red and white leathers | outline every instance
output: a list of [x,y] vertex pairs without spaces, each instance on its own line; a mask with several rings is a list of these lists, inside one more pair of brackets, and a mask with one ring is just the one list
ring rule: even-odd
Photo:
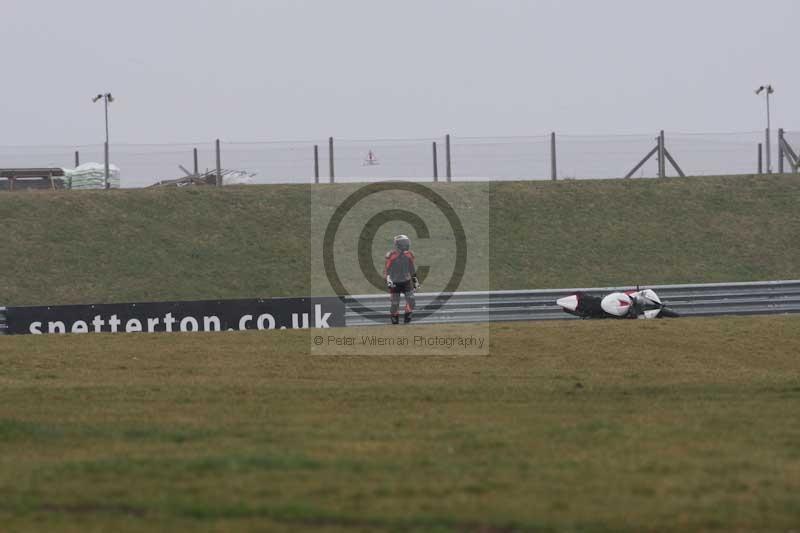
[[414,292],[418,285],[414,254],[409,250],[403,250],[393,249],[386,254],[384,274],[390,294],[390,310],[391,320],[393,324],[399,323],[399,307],[401,294],[405,296],[404,322],[410,322],[415,303]]

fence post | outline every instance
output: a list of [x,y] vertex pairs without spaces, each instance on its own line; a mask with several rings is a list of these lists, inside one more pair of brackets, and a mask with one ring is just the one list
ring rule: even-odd
[[195,178],[199,177],[198,156],[198,152],[197,148],[193,148],[193,168],[194,176]]
[[783,128],[779,128],[778,133],[778,169],[779,173],[784,174],[784,160],[785,156],[784,147],[784,132]]
[[437,144],[435,141],[432,143],[433,165],[433,180],[435,183],[438,182],[438,161]]
[[666,177],[665,154],[665,137],[664,130],[661,130],[659,134],[658,141],[658,170],[659,178],[662,178]]
[[763,145],[762,143],[758,143],[758,152],[757,156],[758,166],[758,173],[759,175],[763,174]]
[[74,157],[75,165],[76,169],[79,165],[80,167],[80,157],[79,152],[77,149],[74,153]]
[[447,181],[449,184],[452,180],[452,175],[451,152],[451,145],[450,136],[448,133],[445,138],[446,142],[446,175]]
[[223,183],[221,165],[221,151],[220,140],[216,139],[215,145],[216,153],[216,186],[221,187]]
[[329,137],[329,176],[330,182],[332,185],[335,181],[334,162],[334,141],[333,137]]
[[550,148],[551,154],[551,179],[556,182],[557,179],[557,164],[556,141],[556,136],[555,132],[551,132],[551,144]]
[[319,160],[318,145],[315,144],[313,152],[314,156],[314,174],[315,184],[319,184]]

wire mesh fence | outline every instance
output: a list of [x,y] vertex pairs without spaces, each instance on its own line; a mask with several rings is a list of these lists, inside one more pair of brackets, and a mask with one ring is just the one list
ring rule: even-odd
[[[46,146],[0,146],[0,168],[12,168],[45,167],[55,168],[72,167],[74,164],[74,154],[75,148],[66,146]],[[100,147],[101,157],[100,161],[102,161],[102,146]]]
[[[334,174],[338,181],[364,181],[394,179],[419,180],[431,180],[434,174],[433,167],[433,139],[422,139],[401,140],[390,139],[378,140],[334,140]],[[325,175],[330,176],[329,165],[326,160]],[[326,156],[329,155],[326,146]]]
[[[221,168],[239,170],[246,172],[254,183],[307,183],[313,181],[314,171],[314,146],[321,143],[298,141],[300,142],[221,142]],[[215,164],[212,157],[212,169]]]
[[[655,146],[655,135],[622,135],[604,136],[582,135],[559,135],[556,142],[557,162],[557,179],[604,178],[618,178],[623,177]],[[657,175],[655,162],[651,160],[649,165],[645,165],[636,173],[636,177],[649,177]]]
[[669,135],[669,145],[670,150],[684,168],[685,173],[691,175],[752,174],[758,172],[758,157],[759,143],[763,144],[765,139],[765,132],[751,132],[703,134],[678,133]]
[[[655,134],[594,135],[555,134],[554,141],[550,134],[519,137],[449,137],[449,160],[447,138],[383,139],[333,139],[332,159],[329,139],[271,142],[221,141],[220,165],[223,170],[241,171],[246,183],[298,183],[329,182],[333,173],[335,182],[361,182],[383,180],[447,180],[448,166],[453,181],[486,180],[530,180],[559,179],[593,179],[626,177],[649,153],[650,157],[631,177],[644,178],[659,176],[658,158],[651,155],[658,142]],[[760,148],[763,171],[767,171],[765,131],[724,133],[665,133],[665,149],[686,175],[749,174],[758,172]],[[110,162],[120,168],[122,187],[137,188],[198,173],[215,172],[217,163],[215,142],[187,143],[161,144],[111,144]],[[45,167],[74,168],[77,151],[80,163],[104,163],[103,144],[71,146],[0,146],[0,168]],[[778,171],[780,146],[776,129],[772,136],[770,160],[773,171]],[[784,141],[800,153],[800,131],[785,131]],[[671,164],[666,164],[666,176],[678,174]],[[786,163],[783,170],[790,172],[795,168]]]
[[549,179],[550,175],[549,135],[528,137],[466,138],[451,137],[452,175],[454,179],[465,180],[489,180],[493,179],[508,180]]
[[[183,165],[189,172],[193,172],[193,149],[197,148],[200,171],[215,169],[215,149],[213,143],[178,143],[174,144],[110,144],[109,162],[121,169],[122,187],[133,188],[145,187],[162,180],[185,176],[179,165]],[[99,144],[69,146],[0,146],[0,168],[17,168],[46,167],[71,169],[89,163],[103,164],[104,160],[104,144]]]

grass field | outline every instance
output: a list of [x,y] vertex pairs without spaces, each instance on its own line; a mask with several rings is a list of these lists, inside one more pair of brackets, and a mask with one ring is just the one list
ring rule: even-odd
[[[309,356],[309,331],[258,333],[0,337],[0,522],[2,530],[145,531],[255,529],[341,531],[379,530],[470,531],[554,530],[570,531],[789,530],[800,524],[800,317],[765,317],[650,321],[544,323],[493,325],[490,356]],[[448,326],[435,332],[469,334],[470,326]]]
[[[17,193],[0,195],[0,214],[8,229],[0,234],[0,249],[5,260],[0,286],[0,305],[39,305],[308,295],[312,288],[311,262],[321,251],[312,247],[312,207],[354,191],[359,185],[289,186],[274,185],[230,188]],[[650,180],[623,180],[441,184],[434,187],[456,205],[467,220],[481,205],[481,221],[465,220],[473,249],[488,253],[476,273],[469,273],[460,289],[521,289],[665,283],[748,281],[800,277],[800,219],[797,215],[800,181],[796,175]],[[440,276],[452,268],[437,244],[414,239],[420,260]],[[388,245],[388,236],[408,230],[408,226],[386,226],[375,248],[377,262]],[[341,267],[351,274],[358,271],[353,259]],[[355,242],[359,228],[350,225],[345,232]],[[399,206],[422,213],[420,204]],[[438,291],[434,280],[425,288]]]

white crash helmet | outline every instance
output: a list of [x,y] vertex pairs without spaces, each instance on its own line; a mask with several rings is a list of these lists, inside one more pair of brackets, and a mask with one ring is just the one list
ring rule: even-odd
[[403,234],[395,236],[393,240],[395,248],[401,251],[406,251],[410,249],[410,240],[408,236]]

